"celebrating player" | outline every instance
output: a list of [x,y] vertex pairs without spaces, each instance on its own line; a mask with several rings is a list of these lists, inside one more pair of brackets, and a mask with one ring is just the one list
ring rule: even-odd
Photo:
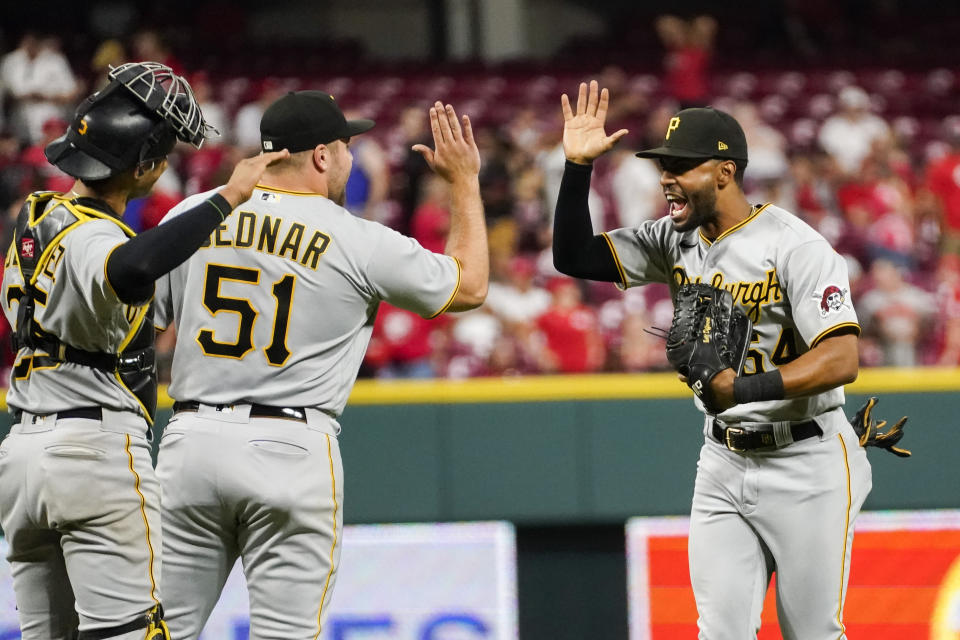
[[48,161],[77,179],[69,193],[40,192],[31,194],[20,211],[3,278],[3,310],[14,331],[18,352],[7,397],[15,422],[0,448],[0,523],[11,545],[9,554],[23,640],[99,639],[134,640],[167,638],[159,589],[161,541],[158,486],[151,464],[149,438],[156,402],[153,311],[154,280],[187,258],[239,202],[246,200],[269,161],[288,156],[285,151],[241,161],[225,188],[198,201],[174,223],[136,236],[119,218],[129,200],[146,194],[167,167],[166,157],[178,138],[199,147],[209,129],[186,81],[158,62],[128,63],[110,71],[110,84],[81,103],[66,134],[46,147]]
[[[451,224],[444,255],[424,250],[417,242],[379,224],[355,216],[343,208],[345,185],[352,166],[350,138],[375,126],[371,120],[347,120],[331,95],[318,91],[303,91],[282,96],[265,111],[261,123],[263,150],[288,148],[291,158],[268,168],[252,197],[211,236],[209,244],[157,285],[159,327],[173,321],[177,332],[170,389],[176,412],[163,433],[157,471],[163,489],[164,581],[170,630],[177,640],[197,639],[237,558],[241,557],[250,593],[252,638],[317,638],[327,614],[339,563],[343,525],[343,475],[337,438],[339,421],[368,343],[379,303],[383,300],[426,317],[477,307],[486,298],[489,256],[478,177],[480,159],[469,118],[458,119],[452,106],[438,103],[428,111],[436,149],[414,146],[452,190]],[[178,223],[182,210],[210,196],[202,193],[170,211],[162,226]]]
[[556,211],[553,254],[557,269],[572,276],[614,282],[622,288],[653,282],[669,283],[674,296],[683,284],[700,282],[727,290],[754,324],[743,373],[726,368],[708,382],[713,411],[708,411],[698,397],[696,406],[705,412],[704,434],[693,499],[689,540],[690,573],[699,615],[700,639],[752,639],[760,625],[761,604],[773,571],[777,572],[777,600],[783,637],[823,640],[845,639],[842,611],[848,576],[854,521],[872,485],[870,466],[856,434],[843,413],[843,386],[857,378],[859,325],[850,298],[846,263],[815,230],[788,212],[771,204],[750,205],[741,186],[748,156],[743,130],[731,116],[711,108],[684,109],[671,118],[662,146],[636,154],[659,161],[669,216],[594,236],[586,203],[593,160],[610,150],[627,131],[604,132],[609,95],[593,82],[580,85],[575,112],[565,94],[562,99],[566,164]]

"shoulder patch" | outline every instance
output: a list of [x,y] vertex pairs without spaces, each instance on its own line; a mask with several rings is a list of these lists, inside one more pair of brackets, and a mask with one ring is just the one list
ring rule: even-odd
[[812,297],[818,305],[821,317],[826,318],[831,314],[839,312],[845,308],[851,308],[848,299],[848,290],[835,285],[827,285],[820,291],[814,293]]

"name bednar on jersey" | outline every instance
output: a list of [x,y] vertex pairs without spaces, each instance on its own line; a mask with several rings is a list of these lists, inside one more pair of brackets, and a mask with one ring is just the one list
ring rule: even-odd
[[[260,217],[254,212],[241,210],[219,227],[201,248],[215,247],[219,248],[228,247],[253,250],[294,261],[315,271],[318,266],[320,258],[326,251],[331,241],[331,237],[322,231],[309,228],[298,222],[288,222],[279,217],[266,214]],[[255,197],[265,202],[281,200],[284,194],[264,191],[258,191]]]

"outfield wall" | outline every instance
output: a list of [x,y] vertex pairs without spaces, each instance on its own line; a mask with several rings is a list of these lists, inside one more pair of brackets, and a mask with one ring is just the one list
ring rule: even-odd
[[[347,523],[485,520],[510,520],[518,524],[594,524],[620,522],[634,515],[675,515],[688,513],[702,433],[702,416],[695,409],[688,389],[671,374],[563,376],[457,381],[359,381],[341,421],[343,431],[340,438],[345,474],[345,515]],[[914,457],[906,460],[873,449],[874,488],[865,510],[960,507],[960,466],[956,461],[960,440],[960,376],[955,369],[917,369],[867,369],[847,391],[847,413],[851,416],[870,394],[881,398],[875,414],[891,420],[910,415],[904,445],[914,451]],[[157,432],[170,416],[171,400],[162,393]],[[0,435],[6,433],[10,417],[0,413]]]

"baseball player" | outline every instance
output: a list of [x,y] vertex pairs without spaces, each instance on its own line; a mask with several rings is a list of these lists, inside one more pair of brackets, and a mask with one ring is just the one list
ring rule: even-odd
[[[371,120],[346,120],[334,98],[320,91],[303,91],[282,96],[265,111],[261,123],[263,149],[288,148],[291,158],[268,169],[257,188],[199,252],[157,284],[158,324],[174,323],[177,334],[170,389],[175,411],[163,434],[156,472],[163,491],[165,606],[172,635],[179,640],[197,639],[236,560],[241,557],[250,593],[251,638],[317,639],[327,615],[337,573],[343,532],[343,475],[337,438],[338,424],[368,343],[379,303],[385,301],[427,317],[477,307],[486,295],[488,272],[486,236],[478,178],[480,159],[468,117],[459,121],[453,107],[436,103],[429,113],[436,149],[415,145],[433,170],[452,186],[451,223],[445,255],[424,250],[417,242],[379,224],[355,216],[341,206],[352,161],[349,140],[375,126]],[[161,226],[177,223],[183,211],[210,196],[202,193],[173,208]]]
[[764,594],[774,570],[777,575],[777,605],[784,639],[835,640],[846,638],[842,617],[855,519],[872,485],[868,459],[843,411],[843,386],[858,377],[858,325],[844,261],[817,232],[792,214],[772,204],[750,205],[741,185],[748,156],[743,130],[731,116],[711,108],[684,109],[671,118],[662,145],[636,155],[659,160],[669,216],[594,236],[586,201],[593,160],[612,148],[627,131],[603,132],[609,94],[594,82],[580,85],[575,112],[565,94],[562,99],[566,164],[555,219],[554,260],[560,270],[573,276],[615,282],[622,288],[653,282],[666,282],[675,294],[681,285],[697,281],[728,290],[755,327],[742,376],[728,368],[711,379],[709,388],[721,409],[714,414],[705,411],[704,434],[693,497],[689,543],[690,574],[698,610],[700,639],[729,640],[757,637]]
[[286,157],[282,152],[240,163],[226,188],[195,203],[178,224],[137,235],[118,219],[130,198],[145,195],[166,168],[166,157],[178,139],[200,146],[209,129],[186,81],[158,62],[124,64],[110,72],[111,83],[80,105],[66,134],[46,147],[48,161],[77,179],[69,193],[40,192],[29,195],[18,216],[13,241],[6,255],[3,283],[3,311],[14,330],[17,353],[7,398],[15,422],[0,446],[0,523],[9,541],[13,580],[24,640],[133,640],[168,638],[161,608],[159,490],[151,464],[149,439],[156,401],[152,308],[154,280],[191,254],[236,204],[246,199],[270,158]]

